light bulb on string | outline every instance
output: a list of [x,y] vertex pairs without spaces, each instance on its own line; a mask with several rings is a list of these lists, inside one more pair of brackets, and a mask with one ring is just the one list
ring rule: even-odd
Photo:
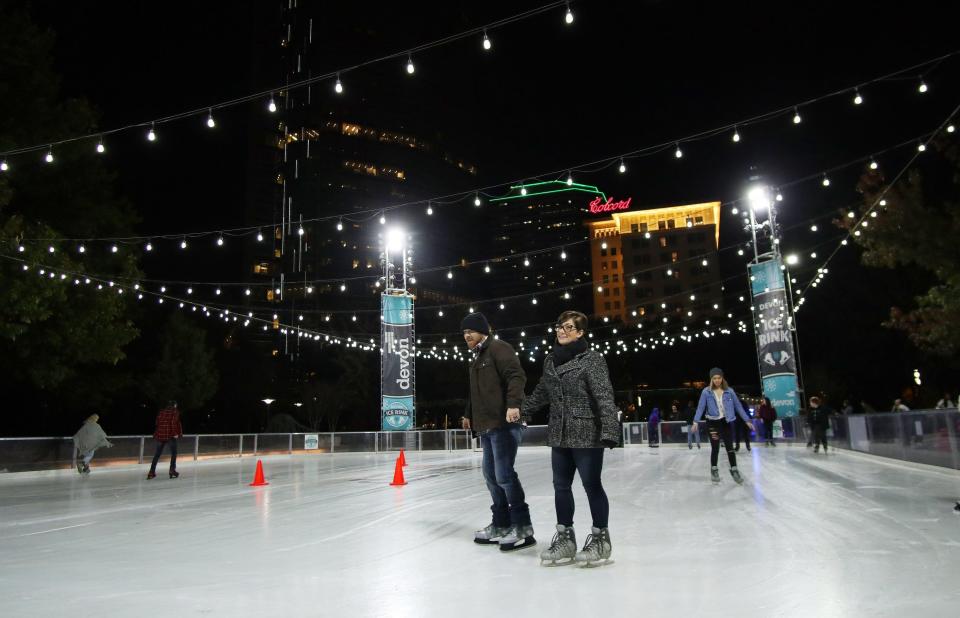
[[810,228],[811,232],[817,232],[819,228],[818,227],[816,224],[812,224]]
[[156,141],[157,137],[155,131],[155,124],[151,122],[151,126],[147,134],[147,140],[151,142],[152,142]]
[[567,187],[568,186],[572,186],[573,182],[572,174],[569,172],[568,171],[568,176],[566,180]]
[[379,217],[379,222],[381,225],[385,225],[386,223],[386,218],[384,214],[381,214],[380,219]]
[[525,267],[529,267],[530,265],[530,261],[528,257],[525,257],[523,263],[523,264]]
[[96,147],[96,149],[97,153],[101,154],[105,153],[105,147],[104,145],[102,136],[101,136]]
[[82,245],[79,245],[78,250],[79,253],[85,253],[86,250],[84,245],[80,244]]
[[566,11],[564,19],[566,24],[568,25],[572,24],[574,20],[574,16],[568,2],[566,6]]
[[873,170],[877,170],[878,168],[878,164],[875,159],[871,158],[869,165],[869,169]]
[[857,88],[855,88],[854,91],[855,95],[853,101],[854,105],[861,105],[863,102],[863,98],[859,92]]
[[926,83],[921,79],[921,80],[918,86],[918,92],[921,93],[925,93],[928,91],[928,87]]
[[782,193],[779,191],[777,191],[775,198],[776,201],[778,202],[782,202],[784,198],[783,197]]
[[560,255],[561,260],[565,260],[567,257],[567,255],[564,249],[562,249]]
[[213,116],[212,115],[212,108],[208,110],[208,117],[206,121],[207,126],[210,128],[214,128],[216,125],[216,123]]
[[829,187],[830,185],[830,181],[828,177],[827,177],[825,173],[822,178],[821,184],[825,187]]
[[618,170],[621,174],[625,173],[627,168],[626,167],[623,159],[621,157],[619,165]]
[[336,227],[337,231],[342,231],[343,229],[342,219],[339,219],[337,224]]
[[187,249],[188,244],[185,238],[183,238],[180,244],[180,248],[184,250]]
[[474,206],[478,207],[481,206],[481,200],[479,196],[479,193],[476,193],[475,196],[474,202]]
[[114,244],[113,246],[112,244],[110,251],[115,254],[116,253],[118,252],[118,246]]
[[679,143],[676,143],[675,156],[675,158],[679,159],[683,157],[683,153],[679,146]]
[[452,271],[448,270],[447,275],[447,279],[451,279],[453,278],[453,274]]
[[731,208],[731,214],[736,215],[739,213],[739,209],[735,206]]
[[257,236],[256,238],[258,242],[262,242],[263,241],[263,237],[262,230],[259,230],[258,228]]
[[47,163],[53,163],[55,159],[52,150],[52,146],[48,151],[44,158]]
[[412,60],[412,54],[408,54],[408,61],[406,67],[406,72],[411,75],[415,73],[415,67]]
[[488,51],[492,48],[492,44],[488,37],[486,30],[484,30],[483,35],[482,43],[483,49]]
[[219,247],[224,245],[224,240],[222,236],[222,235],[218,237],[216,241],[217,246]]
[[926,150],[926,146],[923,142],[919,142],[917,148],[918,152],[923,152]]
[[429,215],[433,215],[434,210],[433,212],[432,204],[430,203],[428,203],[428,205],[426,209],[426,213],[429,217]]
[[9,165],[7,161],[6,160],[2,160],[1,162],[0,160],[0,171],[1,171],[5,172],[9,170]]
[[[955,131],[955,125],[951,124],[947,126],[946,131],[949,133],[954,133]],[[0,169],[3,169],[1,164]]]
[[271,93],[267,106],[267,108],[270,113],[274,113],[277,111],[277,107],[274,98],[273,94]]
[[732,137],[732,141],[735,143],[740,142],[741,138],[736,126],[735,125],[734,130]]
[[484,266],[484,272],[486,273],[490,273],[491,271],[489,264],[488,264]]
[[337,94],[342,94],[343,90],[343,86],[338,72],[336,77],[335,86],[334,84],[334,89]]
[[527,194],[527,190],[525,186],[523,185],[521,185],[520,190],[521,195],[526,196]]
[[795,113],[793,117],[793,123],[795,124],[799,124],[803,121],[800,115],[797,107],[794,108]]
[[341,283],[340,287],[340,291],[343,292],[345,292],[347,288],[348,287],[344,284],[346,283]]
[[215,293],[217,296],[221,295],[221,290],[219,287],[215,289]]
[[305,230],[301,224],[300,226],[299,224],[297,234],[298,232],[298,236],[302,236],[305,234]]

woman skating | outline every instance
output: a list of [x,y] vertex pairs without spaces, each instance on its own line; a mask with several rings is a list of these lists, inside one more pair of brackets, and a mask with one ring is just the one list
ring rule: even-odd
[[[525,418],[549,405],[548,445],[552,447],[551,456],[557,518],[556,532],[549,548],[541,553],[542,563],[550,566],[574,563],[589,567],[608,562],[612,552],[608,528],[609,502],[601,483],[604,448],[613,448],[618,442],[620,432],[611,384],[605,359],[598,351],[590,350],[584,337],[588,319],[581,312],[567,311],[560,315],[556,324],[557,344],[544,361],[543,375],[535,390],[523,403],[522,414]],[[574,504],[572,481],[578,471],[588,498],[593,527],[582,550],[578,552],[573,526]]]
[[732,425],[738,415],[752,432],[754,427],[742,406],[736,394],[726,381],[722,370],[716,367],[710,370],[710,385],[704,388],[700,397],[692,428],[697,431],[700,419],[705,416],[707,429],[711,445],[711,477],[714,483],[720,481],[718,466],[719,447],[721,440],[727,452],[732,478],[741,485],[743,480],[737,467],[736,456],[731,443]]

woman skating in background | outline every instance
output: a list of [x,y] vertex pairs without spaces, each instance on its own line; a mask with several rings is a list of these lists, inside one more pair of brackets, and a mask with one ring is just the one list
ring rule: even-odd
[[736,455],[732,447],[731,431],[735,418],[739,416],[750,430],[754,430],[753,425],[743,408],[736,394],[726,381],[722,370],[716,367],[710,370],[710,385],[702,390],[692,429],[697,432],[700,419],[705,416],[707,429],[711,445],[711,477],[714,482],[719,482],[718,462],[719,448],[721,440],[727,453],[732,477],[737,483],[742,484],[743,480],[737,467]]
[[84,424],[73,437],[76,452],[75,456],[78,473],[90,473],[89,465],[97,449],[104,447],[109,448],[114,445],[108,440],[104,431],[98,424],[99,414],[93,414],[85,420]]

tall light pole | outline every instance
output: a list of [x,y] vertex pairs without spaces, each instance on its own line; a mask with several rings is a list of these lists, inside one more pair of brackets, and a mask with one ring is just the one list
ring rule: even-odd
[[[798,380],[799,361],[797,357],[796,333],[789,274],[781,254],[779,232],[776,221],[776,201],[770,188],[761,182],[758,175],[750,179],[755,182],[746,193],[754,256],[748,266],[749,285],[751,292],[751,307],[756,339],[758,366],[764,395],[769,398],[781,417],[797,416],[801,405],[801,390]],[[766,228],[770,246],[761,249],[758,231]],[[766,213],[766,219],[758,224],[758,216]],[[789,256],[788,261],[795,262],[796,256]]]
[[269,423],[270,409],[270,405],[276,400],[271,398],[265,398],[260,401],[266,404],[267,412],[264,427],[265,431]]
[[407,233],[398,227],[388,230],[383,241],[383,272],[384,290],[381,295],[381,431],[400,431],[413,429],[415,425],[415,372],[416,344],[414,325],[414,297],[408,290],[408,283],[412,282],[412,250],[409,246]]

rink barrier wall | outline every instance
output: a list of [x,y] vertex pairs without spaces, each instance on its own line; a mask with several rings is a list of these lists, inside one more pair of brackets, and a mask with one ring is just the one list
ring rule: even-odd
[[[348,432],[208,434],[189,434],[180,440],[178,458],[196,460],[258,456],[278,454],[301,455],[359,452],[371,453],[407,451],[480,450],[480,439],[466,431],[458,430],[420,430],[396,432]],[[831,447],[897,460],[960,470],[960,411],[949,409],[834,416],[831,420],[828,441]],[[0,472],[67,469],[75,466],[72,437],[18,437],[0,439]],[[151,435],[109,436],[115,447],[108,449],[99,449],[94,458],[95,465],[132,465],[150,463],[156,444]],[[658,424],[654,444],[666,447],[684,447],[688,439],[683,421],[665,421]],[[775,439],[777,443],[806,444],[809,434],[803,417],[781,418],[782,436]],[[632,448],[651,445],[647,422],[623,423],[623,445]],[[524,432],[521,447],[547,446],[548,433],[546,425],[530,425]],[[751,442],[762,443],[762,421],[755,419],[756,431],[751,433]],[[316,436],[316,449],[306,449],[306,436]],[[701,426],[701,443],[706,444],[709,439]]]

